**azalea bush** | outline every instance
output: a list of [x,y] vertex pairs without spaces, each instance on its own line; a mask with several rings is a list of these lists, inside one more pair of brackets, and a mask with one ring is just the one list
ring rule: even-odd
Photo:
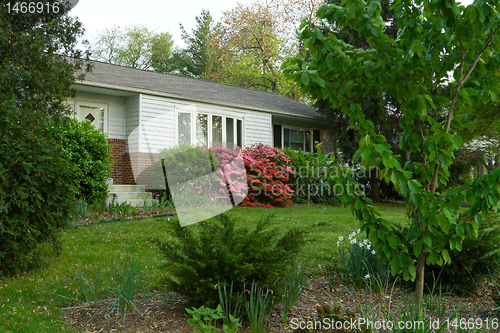
[[235,205],[237,205],[245,199],[247,192],[247,186],[245,174],[245,168],[241,149],[239,146],[235,149],[225,148],[219,144],[207,150],[211,153],[214,164],[214,170],[218,173],[218,178],[222,187],[220,195],[221,198],[225,198],[229,192],[229,194]]
[[293,173],[292,169],[288,166],[290,158],[278,148],[264,145],[260,143],[246,148],[243,151],[244,162],[247,175],[248,187],[248,195],[243,201],[241,205],[245,207],[284,207],[288,205],[294,191],[286,184],[289,180],[288,175]]

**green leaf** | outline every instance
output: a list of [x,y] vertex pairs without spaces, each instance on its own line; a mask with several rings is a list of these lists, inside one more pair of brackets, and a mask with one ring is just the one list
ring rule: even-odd
[[432,248],[432,239],[428,233],[427,233],[423,235],[423,240],[425,244],[426,244],[428,248]]
[[450,227],[450,223],[449,219],[444,215],[446,214],[441,213],[438,217],[438,221],[439,225],[446,234],[448,232]]
[[309,86],[310,82],[310,78],[309,73],[305,72],[303,72],[301,76],[301,80],[304,86]]
[[469,9],[469,19],[470,23],[472,23],[476,20],[477,16],[477,11],[475,7],[476,6],[470,6]]
[[447,250],[445,249],[443,249],[441,253],[441,254],[443,258],[446,262],[446,263],[451,264],[451,259]]
[[377,9],[378,7],[376,2],[375,1],[371,1],[371,2],[370,6],[369,6],[367,11],[369,16],[371,17]]
[[414,243],[413,248],[413,252],[416,257],[418,257],[422,251],[422,241],[420,240],[418,240]]
[[408,186],[411,192],[418,193],[420,189],[420,185],[418,181],[414,179],[408,182]]
[[412,29],[415,25],[415,20],[412,18],[411,18],[408,23],[408,24]]
[[326,59],[326,63],[328,67],[328,68],[332,68],[334,65],[334,59],[332,55],[330,54],[328,54]]
[[378,30],[373,27],[371,28],[371,32],[375,37],[379,37],[380,35],[378,31]]
[[400,257],[393,257],[391,260],[391,271],[393,275],[394,275],[398,274],[401,267],[400,264]]
[[388,239],[389,244],[392,249],[397,249],[398,245],[398,243],[397,239],[391,236],[390,236],[386,239]]

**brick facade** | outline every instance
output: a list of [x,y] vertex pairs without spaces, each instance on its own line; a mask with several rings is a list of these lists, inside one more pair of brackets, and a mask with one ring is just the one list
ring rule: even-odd
[[[148,174],[150,174],[157,154],[143,153],[128,153],[126,147],[126,140],[122,139],[109,139],[111,154],[113,162],[110,176],[113,180],[113,184],[120,185],[144,185],[148,188],[160,188],[163,179],[161,179],[156,181],[157,184],[153,184],[153,181]],[[155,170],[158,172],[163,172],[160,170]]]
[[113,183],[119,185],[125,184],[123,175],[124,165],[124,156],[126,152],[126,140],[122,139],[109,139],[110,148],[111,152],[111,157],[113,161],[112,168],[110,176],[113,180]]

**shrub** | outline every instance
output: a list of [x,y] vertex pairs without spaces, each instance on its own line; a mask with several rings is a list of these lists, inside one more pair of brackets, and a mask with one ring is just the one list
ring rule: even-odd
[[191,179],[211,173],[215,165],[208,163],[210,160],[209,152],[200,147],[187,144],[182,144],[177,146],[164,149],[159,151],[152,170],[147,176],[153,180],[155,187],[159,189],[165,189],[165,196],[171,202],[172,196],[167,180],[170,175],[175,174],[175,182],[172,176],[169,183],[177,185],[191,180]]
[[52,127],[52,131],[68,156],[70,161],[73,166],[73,179],[77,182],[76,193],[77,199],[82,199],[90,204],[105,201],[108,194],[108,188],[107,181],[112,163],[110,152],[110,146],[106,135],[101,131],[96,129],[90,122],[86,121],[81,122],[73,118],[67,121],[62,129],[54,127]]
[[[425,278],[427,282],[435,281],[435,283],[446,291],[450,291],[458,295],[473,293],[477,291],[492,268],[497,267],[500,250],[500,227],[498,224],[500,214],[494,214],[484,219],[479,227],[478,235],[477,239],[473,237],[463,240],[461,252],[456,249],[449,250],[449,254],[452,261],[451,264],[442,266],[435,265],[429,266],[425,273]],[[402,240],[407,231],[407,228],[395,227],[396,235]]]
[[336,201],[336,196],[331,186],[327,183],[329,173],[333,170],[329,170],[329,166],[334,157],[322,153],[321,144],[317,144],[317,153],[305,153],[301,150],[295,151],[289,148],[284,148],[283,152],[289,157],[290,161],[289,165],[293,172],[290,174],[289,185],[294,191],[292,201],[299,202],[311,201],[317,203],[331,203]]
[[200,223],[195,226],[181,227],[177,220],[171,224],[171,240],[155,241],[165,258],[169,276],[166,280],[166,287],[185,296],[196,304],[204,304],[210,307],[218,305],[219,297],[216,285],[233,284],[234,295],[243,291],[254,281],[261,286],[270,286],[279,278],[285,275],[291,259],[300,251],[306,240],[307,229],[300,229],[290,228],[284,235],[280,236],[277,230],[271,228],[271,215],[261,219],[252,231],[245,227],[235,228],[235,220],[224,214],[215,219]]
[[0,273],[18,273],[40,263],[39,244],[50,241],[55,248],[59,248],[58,237],[60,230],[67,225],[70,213],[75,203],[75,184],[71,166],[68,157],[47,128],[53,126],[48,115],[38,116],[27,110],[17,108],[15,101],[3,100],[0,104],[0,140]]
[[263,145],[262,143],[245,148],[243,152],[244,161],[247,174],[248,188],[248,194],[241,205],[251,207],[259,206],[270,207],[274,206],[283,207],[288,205],[293,192],[286,183],[290,179],[286,176],[293,171],[288,167],[289,159],[280,149]]

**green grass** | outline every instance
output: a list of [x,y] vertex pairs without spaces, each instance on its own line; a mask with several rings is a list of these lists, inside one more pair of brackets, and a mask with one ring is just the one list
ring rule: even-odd
[[[72,328],[62,320],[60,309],[72,305],[66,300],[56,294],[74,298],[78,293],[78,284],[75,274],[80,269],[87,278],[92,279],[100,268],[103,287],[111,287],[110,277],[113,264],[123,263],[129,257],[138,257],[138,268],[143,275],[143,281],[150,290],[162,290],[161,282],[167,271],[161,268],[162,259],[158,251],[148,240],[152,238],[162,238],[169,237],[166,228],[166,218],[151,219],[99,224],[86,227],[68,229],[62,232],[62,251],[60,255],[55,255],[47,248],[47,268],[34,270],[18,276],[0,279],[0,325],[2,332],[73,332]],[[313,264],[324,262],[333,256],[338,237],[342,235],[346,236],[359,228],[358,222],[353,218],[349,208],[329,206],[299,206],[284,208],[235,208],[229,212],[237,218],[238,223],[252,227],[261,215],[274,214],[274,224],[280,230],[284,231],[292,226],[306,226],[316,222],[327,222],[328,226],[315,228],[310,235],[310,241],[301,255],[301,259],[312,260]],[[400,205],[379,205],[382,216],[392,221],[404,221],[405,207]]]

